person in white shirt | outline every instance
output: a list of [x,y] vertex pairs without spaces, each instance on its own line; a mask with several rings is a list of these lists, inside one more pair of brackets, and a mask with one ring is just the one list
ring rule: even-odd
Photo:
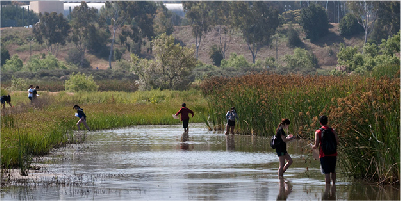
[[28,90],[28,97],[32,103],[33,96],[33,92],[34,88],[33,85],[30,85],[30,88]]

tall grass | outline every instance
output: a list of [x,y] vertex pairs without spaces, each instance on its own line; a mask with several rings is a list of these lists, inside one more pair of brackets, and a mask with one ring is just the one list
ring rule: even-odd
[[184,91],[180,92],[176,91],[167,91],[152,90],[154,91],[127,93],[129,92],[103,92],[77,93],[73,94],[64,92],[56,93],[41,92],[37,102],[31,105],[26,102],[26,93],[15,93],[13,97],[15,107],[2,110],[1,127],[1,158],[3,167],[20,167],[24,169],[28,168],[29,159],[31,155],[40,155],[48,153],[52,148],[67,143],[69,139],[71,140],[72,131],[77,129],[76,123],[79,119],[74,116],[75,112],[72,107],[76,104],[81,106],[86,114],[88,126],[93,130],[123,127],[135,125],[156,124],[180,124],[180,121],[172,118],[170,114],[175,114],[180,108],[182,102],[186,102],[187,106],[195,112],[195,116],[189,122],[203,122],[207,104],[200,91],[194,90]]
[[235,106],[240,119],[236,130],[240,133],[267,136],[273,135],[278,124],[283,117],[291,119],[290,132],[304,138],[313,139],[315,130],[320,127],[318,117],[322,115],[328,115],[330,125],[336,129],[340,135],[341,143],[339,148],[341,165],[352,177],[369,179],[383,183],[399,183],[399,154],[400,92],[399,78],[382,78],[378,79],[356,76],[338,77],[326,76],[279,75],[263,73],[233,78],[226,78],[216,77],[206,80],[202,85],[202,90],[208,101],[210,120],[215,128],[223,128],[226,121],[225,114],[230,107]]

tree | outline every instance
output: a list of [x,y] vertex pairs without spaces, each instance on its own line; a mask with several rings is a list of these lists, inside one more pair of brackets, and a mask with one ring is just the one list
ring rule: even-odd
[[83,73],[79,73],[75,74],[71,74],[69,79],[65,81],[65,91],[75,92],[86,91],[97,91],[99,87],[94,80],[92,75],[88,76],[87,76]]
[[233,18],[233,22],[235,27],[241,30],[243,37],[245,40],[252,55],[253,63],[255,63],[258,52],[262,46],[267,45],[271,42],[271,37],[275,32],[279,24],[278,15],[278,11],[274,9],[264,2],[256,1],[258,2],[233,2],[232,5],[231,14]]
[[357,18],[358,19],[358,23],[363,27],[365,34],[364,45],[367,41],[368,35],[371,33],[372,29],[377,18],[377,10],[375,7],[375,2],[371,1],[367,1],[366,0],[362,1],[357,1],[347,2],[348,7]]
[[312,43],[313,42],[314,42],[321,37],[325,35],[329,32],[329,25],[326,12],[322,7],[314,4],[311,4],[310,6],[301,10],[301,25],[306,33],[306,37],[310,39]]
[[83,67],[84,63],[85,56],[89,42],[90,34],[95,32],[91,31],[91,30],[95,29],[95,23],[97,20],[97,9],[93,8],[89,8],[86,3],[87,2],[82,1],[80,6],[75,7],[71,15],[71,23],[73,31],[72,40],[74,43],[81,56],[76,66]]
[[376,1],[377,13],[377,20],[374,25],[370,38],[371,38],[378,44],[380,43],[382,39],[386,39],[390,36],[392,36],[396,34],[400,29],[400,1],[378,1],[377,3]]
[[47,50],[51,53],[56,56],[60,45],[65,45],[66,39],[70,31],[70,26],[67,21],[62,14],[58,14],[55,12],[50,13],[46,12],[44,14],[40,13],[39,15],[40,21],[33,26],[33,33],[36,40],[41,44],[45,43],[47,46]]
[[153,37],[153,26],[148,26],[153,23],[153,18],[156,11],[155,5],[153,2],[137,1],[116,1],[111,3],[106,0],[105,7],[102,11],[101,15],[107,20],[109,20],[113,28],[113,34],[112,43],[110,48],[109,61],[109,65],[110,69],[112,68],[111,63],[112,56],[115,39],[116,30],[126,24],[131,24],[131,32],[126,32],[128,37],[137,38],[141,38],[144,36],[148,37],[149,39]]
[[11,59],[7,60],[5,64],[3,65],[1,65],[1,71],[14,71],[12,72],[20,71],[23,67],[23,62],[19,57],[17,54],[14,54]]
[[49,54],[44,58],[40,58],[40,56],[39,55],[35,55],[30,58],[30,59],[26,64],[23,69],[25,71],[36,72],[43,69],[47,70],[66,69],[68,69],[67,68],[62,61],[61,63],[54,55]]
[[362,26],[358,23],[358,19],[351,13],[349,13],[343,17],[340,21],[339,27],[341,35],[346,36],[351,36],[359,33],[363,31],[364,30]]
[[198,58],[198,54],[200,43],[201,45],[202,37],[209,31],[212,24],[212,21],[209,15],[210,7],[207,6],[208,2],[201,2],[189,1],[187,2],[183,2],[183,6],[185,13],[186,11],[186,16],[190,21],[193,36],[195,36],[196,54],[196,58]]
[[8,50],[6,49],[4,45],[2,45],[1,48],[1,66],[3,66],[6,62],[9,58],[10,60],[10,55]]
[[190,82],[190,75],[191,71],[196,65],[197,60],[194,57],[194,49],[180,46],[181,45],[173,43],[175,40],[173,36],[167,36],[166,34],[162,34],[153,41],[153,52],[155,55],[155,60],[140,59],[136,56],[132,54],[131,58],[134,72],[140,77],[145,89],[157,88],[164,89],[184,89]]
[[155,33],[156,36],[163,34],[161,33],[167,33],[165,34],[170,35],[173,33],[174,29],[174,27],[172,21],[172,13],[162,4],[161,4],[156,11],[156,14],[153,25],[153,29]]
[[[20,6],[16,5],[11,5],[7,6],[2,6],[1,9],[1,27],[8,27],[12,26],[13,27],[30,25],[34,24],[39,21],[39,19],[38,14],[34,13],[34,12],[29,10],[25,10],[25,8],[21,8]],[[5,5],[2,3],[5,1],[1,1],[1,5]]]

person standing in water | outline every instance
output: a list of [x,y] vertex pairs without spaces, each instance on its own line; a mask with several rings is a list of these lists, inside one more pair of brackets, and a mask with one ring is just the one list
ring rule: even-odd
[[188,130],[189,115],[188,115],[189,113],[192,114],[192,118],[194,116],[194,112],[188,108],[187,108],[185,103],[182,103],[182,107],[180,109],[175,115],[178,116],[180,113],[181,115],[181,120],[183,123],[184,132],[188,132],[189,128]]
[[[312,149],[319,149],[319,157],[321,166],[321,170],[324,175],[325,173],[325,178],[326,186],[330,186],[331,181],[333,182],[333,186],[335,186],[336,178],[336,173],[335,169],[336,169],[337,146],[339,143],[338,135],[333,128],[331,128],[327,125],[328,121],[328,116],[321,116],[319,120],[320,122],[321,128],[315,131],[315,143],[312,147]],[[326,147],[330,144],[333,150],[329,150],[322,147]]]
[[[282,119],[276,131],[276,137],[278,141],[276,148],[276,152],[279,158],[279,164],[278,175],[279,177],[283,177],[283,173],[290,167],[293,161],[292,160],[286,149],[286,142],[290,141],[293,139],[293,135],[289,135],[287,136],[284,130],[287,130],[290,123],[290,119]],[[287,161],[286,163],[284,162]]]
[[238,116],[236,112],[235,107],[232,107],[231,110],[226,113],[227,124],[226,129],[226,133],[224,134],[228,135],[230,130],[231,130],[231,134],[234,134],[235,124],[235,120],[238,119]]

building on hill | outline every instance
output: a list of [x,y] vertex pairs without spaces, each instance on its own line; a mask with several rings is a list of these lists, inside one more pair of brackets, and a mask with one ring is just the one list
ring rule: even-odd
[[64,14],[64,1],[31,1],[30,4],[30,8],[33,12],[38,13],[43,13],[47,12],[49,13],[53,12],[60,13]]

